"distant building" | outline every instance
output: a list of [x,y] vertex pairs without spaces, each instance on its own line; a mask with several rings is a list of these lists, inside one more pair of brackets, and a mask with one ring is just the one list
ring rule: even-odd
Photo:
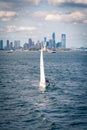
[[44,37],[43,46],[43,50],[46,51],[47,51],[47,44],[46,37]]
[[13,44],[13,42],[10,42],[10,50],[13,50],[14,49]]
[[25,50],[29,49],[29,44],[27,43],[26,42],[23,46],[24,51]]
[[58,42],[56,45],[57,48],[62,48],[62,42]]
[[3,40],[0,40],[0,50],[3,50]]
[[10,50],[10,43],[8,39],[6,42],[6,49],[9,50]]
[[29,46],[29,50],[30,49],[34,47],[34,43],[30,37],[28,42]]
[[51,49],[52,49],[53,41],[54,40],[50,39],[49,42],[48,48]]
[[47,48],[49,48],[49,41],[46,42]]
[[61,37],[62,48],[65,49],[66,47],[66,34],[62,34]]
[[29,50],[32,46],[32,40],[33,39],[29,38],[29,43],[28,41],[29,46]]
[[52,43],[52,48],[55,49],[55,33],[53,33],[52,35],[52,39],[53,45]]
[[20,49],[20,40],[15,40],[14,43],[14,48],[16,49]]
[[28,42],[31,46],[32,44],[32,39],[30,37]]
[[43,42],[44,46],[47,46],[46,36],[45,38],[44,36],[44,44]]
[[37,49],[40,49],[42,45],[42,43],[38,40],[36,44],[35,45]]

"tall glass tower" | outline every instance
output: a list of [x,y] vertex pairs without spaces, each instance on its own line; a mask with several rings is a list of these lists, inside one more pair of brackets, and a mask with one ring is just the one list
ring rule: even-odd
[[62,48],[64,48],[65,50],[66,46],[66,34],[62,34],[61,37]]
[[7,41],[7,50],[11,49],[10,48],[10,43],[8,39]]
[[44,36],[44,46],[47,46],[46,36],[45,38]]
[[3,40],[0,40],[0,50],[3,50]]
[[53,43],[52,48],[55,49],[55,33],[52,34],[52,39]]

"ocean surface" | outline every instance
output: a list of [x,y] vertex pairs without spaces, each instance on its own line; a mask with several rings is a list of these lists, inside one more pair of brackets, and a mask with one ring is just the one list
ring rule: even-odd
[[40,91],[39,86],[39,79],[40,77],[39,72],[40,52],[14,52],[10,53],[4,52],[0,52],[0,130],[87,130],[87,52],[77,52],[73,51],[75,52],[65,52],[49,53],[45,52],[44,55],[45,73],[50,82],[50,85],[48,89],[47,88],[45,92]]

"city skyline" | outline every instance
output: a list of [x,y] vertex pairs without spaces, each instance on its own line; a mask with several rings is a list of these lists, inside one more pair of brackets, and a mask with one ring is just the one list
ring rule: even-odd
[[61,34],[65,34],[67,35],[66,39],[67,43],[66,46],[67,48],[72,47],[79,47],[84,46],[82,47],[87,47],[87,2],[86,0],[62,0],[64,1],[56,0],[17,0],[19,1],[12,0],[14,1],[8,0],[0,0],[0,40],[4,40],[4,47],[5,45],[5,41],[9,39],[9,40],[13,42],[15,39],[20,41],[22,45],[22,47],[25,42],[27,42],[28,37],[33,39],[33,41],[37,42],[38,40],[42,41],[45,36],[49,40],[53,32],[57,33],[56,34],[55,40],[57,41],[61,41]]
[[37,48],[40,49],[42,45],[44,48],[44,46],[51,49],[59,48],[64,49],[66,48],[66,34],[61,34],[61,41],[56,41],[55,38],[56,40],[56,35],[54,31],[51,35],[50,39],[49,39],[46,37],[43,38],[42,41],[37,40],[39,41],[36,42],[32,40],[34,39],[30,38],[29,39],[28,37],[27,42],[23,43],[23,47],[21,44],[20,40],[18,40],[14,39],[14,41],[10,41],[9,39],[5,41],[5,45],[4,47],[3,40],[0,40],[0,50],[4,50],[2,49],[8,50],[21,49],[22,48],[27,49],[31,49],[33,46],[33,48]]

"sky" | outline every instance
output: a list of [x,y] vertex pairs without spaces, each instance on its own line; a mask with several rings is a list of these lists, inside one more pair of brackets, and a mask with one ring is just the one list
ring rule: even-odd
[[8,39],[12,42],[15,40],[20,40],[22,46],[25,42],[27,43],[29,38],[33,38],[31,39],[36,43],[39,39],[39,41],[43,41],[44,37],[48,38],[46,39],[48,40],[52,38],[52,33],[55,32],[56,38],[56,42],[60,42],[61,40],[61,34],[66,34],[66,46],[69,47],[87,47],[87,0],[0,0],[0,39],[3,40],[4,40],[4,45]]

